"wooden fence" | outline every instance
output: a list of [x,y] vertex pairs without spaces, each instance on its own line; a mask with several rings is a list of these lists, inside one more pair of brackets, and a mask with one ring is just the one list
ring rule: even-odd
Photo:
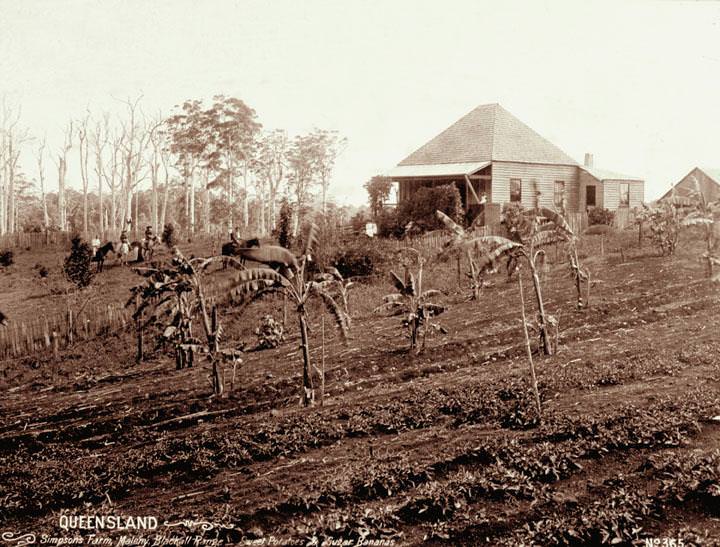
[[59,349],[66,348],[78,340],[86,340],[121,330],[132,322],[133,308],[125,308],[119,304],[110,304],[85,308],[77,318],[70,312],[36,318],[31,321],[10,322],[6,327],[0,327],[0,359],[14,358],[43,351],[52,351],[56,353]]

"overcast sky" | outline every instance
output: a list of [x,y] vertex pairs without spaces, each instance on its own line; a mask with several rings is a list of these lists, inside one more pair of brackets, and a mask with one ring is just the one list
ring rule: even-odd
[[[173,106],[189,98],[210,98],[217,94],[239,97],[256,110],[265,128],[285,128],[292,134],[318,127],[337,130],[349,139],[335,171],[333,191],[340,203],[365,203],[364,180],[389,168],[477,105],[497,102],[580,162],[585,152],[594,152],[596,166],[646,178],[646,197],[655,198],[696,165],[720,166],[720,2],[573,2],[326,1],[64,0],[0,0],[0,95],[22,108],[23,124],[55,150],[60,144],[62,126],[89,108],[95,112],[120,109],[118,98],[143,96],[143,111],[170,113]],[[34,177],[33,161],[27,159],[23,169]]]

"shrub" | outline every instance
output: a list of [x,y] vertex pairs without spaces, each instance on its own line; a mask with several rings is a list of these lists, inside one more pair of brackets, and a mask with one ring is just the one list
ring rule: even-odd
[[411,197],[400,204],[397,212],[399,224],[404,227],[411,221],[420,232],[442,229],[443,225],[436,216],[435,211],[439,210],[445,214],[457,223],[461,223],[464,213],[460,194],[456,185],[452,184],[439,186],[419,188]]
[[590,226],[595,225],[610,225],[613,223],[615,216],[614,212],[604,208],[596,208],[589,209],[588,214],[588,223]]
[[0,251],[0,266],[7,267],[11,266],[14,262],[13,252],[10,250]]
[[276,235],[279,245],[287,249],[291,248],[292,242],[292,209],[287,199],[283,199],[280,209],[278,223],[274,235]]
[[385,209],[377,216],[378,235],[381,237],[390,237],[399,238],[403,236],[404,232],[404,225],[401,223],[398,209]]
[[79,288],[87,287],[91,282],[94,275],[94,271],[91,267],[92,251],[89,245],[81,239],[80,235],[74,235],[71,240],[71,250],[69,255],[65,258],[64,265],[64,272],[67,278]]
[[388,243],[381,240],[368,238],[367,236],[357,236],[347,241],[342,248],[338,250],[332,260],[332,264],[340,273],[345,280],[351,277],[376,275],[385,273],[386,267],[390,262],[392,251]]
[[169,223],[165,224],[162,235],[162,240],[168,248],[173,248],[177,243],[177,237],[174,225],[175,224]]

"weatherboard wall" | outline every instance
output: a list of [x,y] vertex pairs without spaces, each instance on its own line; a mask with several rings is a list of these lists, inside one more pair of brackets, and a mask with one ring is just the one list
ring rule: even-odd
[[492,186],[490,199],[494,203],[505,203],[510,201],[510,179],[521,179],[521,204],[526,207],[535,207],[536,192],[539,192],[537,205],[554,208],[554,193],[556,181],[563,181],[565,185],[566,210],[573,212],[579,211],[579,192],[578,167],[571,165],[559,165],[506,162],[493,162],[492,169]]
[[644,181],[614,180],[603,180],[602,185],[604,190],[603,195],[604,207],[612,211],[618,210],[620,207],[619,203],[620,197],[619,187],[621,183],[625,183],[629,184],[629,209],[637,207],[641,207],[644,200]]

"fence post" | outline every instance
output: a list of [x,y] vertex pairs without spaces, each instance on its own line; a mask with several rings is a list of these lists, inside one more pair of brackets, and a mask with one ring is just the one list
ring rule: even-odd
[[74,329],[73,320],[73,314],[72,309],[68,309],[67,315],[68,331],[68,341],[70,345],[74,342],[74,338],[73,327]]
[[[136,362],[138,363],[142,362],[144,350],[143,345],[142,318],[142,314],[138,314],[136,318],[137,344],[137,349]],[[136,313],[140,307],[140,296],[138,292],[135,299]]]
[[58,335],[56,330],[52,330],[52,340],[53,356],[55,360],[59,360],[59,350]]

